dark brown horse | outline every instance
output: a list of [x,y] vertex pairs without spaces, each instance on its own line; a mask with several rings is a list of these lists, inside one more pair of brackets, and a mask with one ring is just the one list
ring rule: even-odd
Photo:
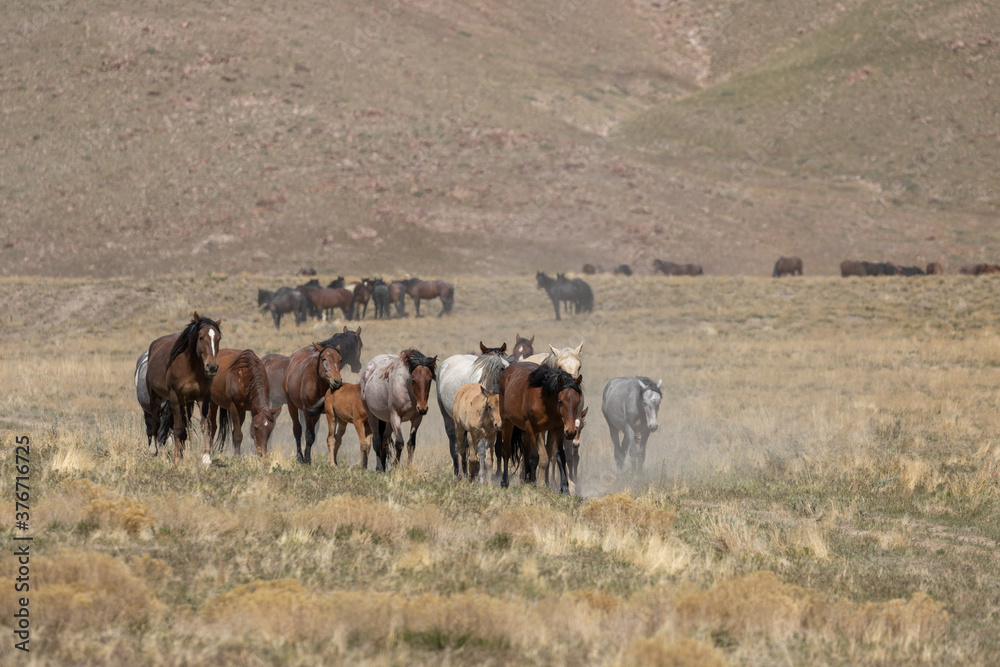
[[678,264],[671,262],[658,259],[653,259],[653,266],[654,272],[659,272],[665,275],[672,276],[694,276],[703,275],[703,268],[698,264]]
[[371,296],[371,292],[374,286],[374,281],[366,278],[362,281],[351,283],[351,287],[353,290],[353,311],[357,319],[364,319]]
[[841,262],[840,267],[842,277],[858,276],[862,277],[866,275],[865,269],[860,262],[853,260],[845,260]]
[[[216,357],[221,336],[220,326],[221,320],[217,322],[200,316],[195,311],[192,320],[180,334],[171,334],[159,338],[150,343],[146,379],[150,402],[149,421],[159,445],[165,444],[168,432],[172,427],[175,444],[175,456],[177,460],[181,459],[187,438],[189,417],[192,403],[201,404],[208,397],[213,378],[218,370]],[[203,462],[210,463],[210,439],[206,436],[203,455]],[[161,407],[166,401],[172,409],[164,413],[171,418],[161,420]]]
[[[322,406],[327,389],[338,389],[343,383],[340,370],[342,358],[339,347],[328,340],[301,348],[290,355],[284,382],[284,387],[290,415],[292,422],[298,463],[311,464],[311,449],[315,439],[316,424],[322,410],[311,414],[308,409]],[[301,446],[302,430],[303,426],[299,419],[299,411],[303,412],[306,431],[306,445],[304,453]]]
[[389,302],[396,304],[396,313],[397,317],[402,317],[406,316],[405,303],[406,289],[404,284],[398,281],[394,281],[388,285],[389,295]]
[[528,362],[511,363],[503,373],[500,383],[500,405],[502,421],[503,467],[501,486],[509,486],[508,467],[512,457],[517,464],[523,457],[526,466],[523,475],[528,483],[534,483],[539,461],[539,446],[546,434],[549,439],[549,445],[556,454],[561,476],[560,488],[564,493],[569,491],[566,450],[563,442],[574,440],[581,425],[583,406],[582,377],[575,379],[564,371]]
[[218,422],[218,435],[216,439],[216,451],[222,451],[228,432],[232,432],[234,454],[240,456],[243,435],[242,428],[247,411],[251,411],[251,432],[258,455],[263,456],[267,452],[269,438],[274,427],[275,417],[270,405],[268,376],[263,363],[252,350],[221,349],[217,355],[218,371],[213,379],[207,409],[210,439],[215,436]]
[[449,283],[440,280],[426,281],[416,278],[402,281],[406,292],[414,301],[416,317],[420,317],[420,301],[429,299],[440,298],[442,303],[442,309],[437,317],[451,312],[454,302],[454,287]]
[[634,274],[631,268],[628,264],[622,264],[617,267],[613,270],[614,275],[621,275],[630,276]]
[[803,276],[803,263],[801,259],[797,257],[786,257],[782,256],[777,261],[774,267],[772,277],[779,277],[787,275],[793,276],[796,275]]
[[349,320],[353,318],[354,308],[354,293],[351,289],[343,288],[327,288],[310,285],[301,285],[296,288],[303,293],[315,310],[319,317],[326,319],[328,315],[332,315],[331,311],[335,308],[341,309],[345,319]]
[[938,262],[932,262],[927,264],[926,269],[926,275],[944,275],[944,267],[942,263]]
[[516,333],[515,339],[515,343],[509,356],[510,361],[521,361],[534,354],[533,343],[535,337],[533,336],[529,339],[520,337],[519,333]]
[[273,353],[263,356],[261,360],[267,375],[269,391],[269,403],[276,420],[282,406],[286,404],[287,400],[284,389],[284,380],[288,365],[289,356]]

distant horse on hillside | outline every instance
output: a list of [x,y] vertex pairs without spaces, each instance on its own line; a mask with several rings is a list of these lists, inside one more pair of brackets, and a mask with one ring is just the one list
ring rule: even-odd
[[665,275],[672,276],[694,276],[703,275],[703,268],[698,264],[678,264],[658,259],[653,259],[653,266],[654,272],[659,272]]
[[630,276],[634,274],[631,268],[628,264],[622,264],[614,269],[614,275],[621,275]]
[[379,280],[374,286],[372,290],[371,298],[374,303],[375,309],[375,315],[376,319],[390,319],[392,316],[390,309],[390,305],[389,286]]
[[[216,357],[221,336],[220,326],[221,320],[217,322],[194,312],[192,320],[181,333],[163,336],[153,341],[149,346],[146,380],[150,402],[149,413],[158,444],[165,444],[168,430],[172,427],[174,438],[176,459],[181,460],[187,439],[189,416],[191,412],[190,404],[195,403],[201,405],[209,393],[213,378],[218,370]],[[203,462],[210,463],[210,440],[206,437],[204,445]],[[161,419],[161,407],[168,402],[173,410],[166,413],[169,419]]]
[[216,451],[221,451],[227,438],[231,432],[235,456],[240,456],[243,435],[242,427],[247,411],[251,411],[251,432],[258,455],[266,454],[270,435],[274,427],[274,415],[270,405],[267,373],[261,361],[252,350],[221,349],[217,355],[219,367],[211,385],[210,398],[206,399],[209,430],[210,440],[218,432],[216,440]]
[[405,305],[406,287],[401,281],[394,281],[389,284],[389,302],[396,305],[396,317],[402,317],[407,316]]
[[638,472],[643,469],[647,444],[650,433],[658,429],[657,414],[662,398],[661,388],[662,380],[655,383],[648,377],[639,377],[621,377],[610,380],[604,389],[602,401],[602,411],[609,428],[612,441],[614,445],[614,455],[619,473],[623,470],[626,454],[630,454],[634,471]]
[[573,304],[576,312],[591,312],[593,308],[593,294],[588,284],[581,279],[570,280],[563,274],[558,274],[555,280],[543,272],[536,272],[536,284],[538,289],[544,289],[552,302],[557,320],[561,320],[560,309],[561,304]]
[[932,262],[927,264],[927,266],[925,270],[927,275],[944,275],[944,267],[942,263],[938,262]]
[[280,323],[282,314],[293,313],[297,326],[306,320],[307,316],[308,303],[306,298],[300,291],[287,287],[282,287],[273,294],[267,305],[267,310],[271,313],[276,329],[280,329]]
[[309,285],[300,285],[296,289],[304,294],[312,305],[317,317],[327,318],[334,308],[340,308],[346,320],[353,319],[355,298],[353,290],[345,288],[326,288]]
[[539,446],[543,437],[548,436],[549,445],[556,454],[561,475],[560,490],[569,493],[569,482],[564,444],[566,440],[573,441],[581,424],[584,401],[581,377],[575,379],[563,371],[527,362],[510,364],[503,374],[500,383],[500,405],[502,424],[502,448],[503,468],[501,487],[509,487],[509,465],[512,459],[516,466],[523,459],[525,463],[523,476],[528,483],[535,483],[539,459]]
[[420,301],[429,299],[440,298],[442,303],[442,309],[437,317],[451,312],[454,302],[454,287],[449,283],[440,280],[426,281],[415,278],[401,281],[407,294],[413,299],[416,312],[416,317],[420,317]]
[[782,256],[777,261],[773,270],[772,276],[777,278],[783,276],[788,275],[792,276],[796,275],[803,276],[803,263],[801,259],[797,257],[786,257]]
[[407,444],[407,464],[412,465],[417,432],[423,417],[427,413],[431,382],[436,378],[435,370],[437,357],[429,358],[415,349],[406,349],[398,355],[381,354],[371,359],[362,373],[360,381],[361,396],[368,414],[368,419],[372,434],[372,444],[377,460],[377,470],[386,471],[389,444],[386,440],[386,425],[391,426],[390,438],[395,435],[395,465],[399,464],[403,449],[402,422],[411,422],[410,435]]

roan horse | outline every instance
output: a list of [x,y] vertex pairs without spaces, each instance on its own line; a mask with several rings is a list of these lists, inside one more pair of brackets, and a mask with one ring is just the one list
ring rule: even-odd
[[[311,464],[311,449],[315,439],[315,428],[321,410],[313,413],[308,410],[323,404],[327,389],[337,389],[343,384],[340,369],[342,358],[339,345],[332,339],[301,348],[290,355],[284,382],[284,387],[293,428],[298,463]],[[301,446],[302,426],[298,414],[300,410],[305,414],[306,444],[304,454]]]
[[[453,462],[454,476],[459,477],[460,473],[459,460],[456,444],[456,433],[453,412],[455,398],[460,387],[468,383],[479,383],[492,392],[498,392],[500,376],[509,363],[504,357],[506,342],[500,348],[488,348],[480,341],[481,355],[463,354],[450,356],[443,361],[438,370],[437,397],[449,442],[449,449]],[[460,472],[466,472],[464,466]]]
[[436,357],[430,358],[415,349],[406,349],[398,355],[381,354],[371,359],[362,373],[360,381],[361,396],[367,411],[372,434],[372,445],[377,459],[376,470],[387,471],[388,444],[385,437],[386,424],[390,425],[395,439],[396,452],[395,463],[399,464],[403,448],[402,422],[409,421],[411,425],[407,449],[407,463],[411,466],[416,440],[416,434],[423,417],[427,413],[431,382],[435,379]]
[[[146,379],[150,402],[149,412],[152,428],[160,445],[165,443],[168,431],[172,427],[175,443],[175,457],[179,460],[182,456],[188,433],[189,403],[200,403],[208,396],[213,378],[218,369],[216,355],[221,338],[220,323],[200,316],[195,311],[192,320],[180,334],[171,334],[159,338],[150,343]],[[203,463],[210,463],[210,439],[206,436],[203,454]],[[165,419],[161,419],[161,408],[165,402],[173,409],[164,415]]]
[[275,417],[270,405],[269,388],[267,373],[262,362],[252,350],[221,349],[217,355],[218,369],[211,386],[210,398],[206,399],[209,429],[209,439],[215,435],[218,422],[218,435],[215,449],[220,452],[231,429],[234,453],[239,457],[243,438],[242,427],[247,411],[251,411],[251,432],[258,455],[267,454],[269,438],[274,427]]
[[468,472],[468,477],[471,482],[478,478],[485,484],[488,468],[484,465],[480,468],[480,458],[485,465],[487,450],[493,450],[487,444],[494,442],[502,427],[499,402],[499,394],[495,391],[488,391],[481,383],[471,382],[461,386],[456,394],[453,407],[454,425],[457,453],[461,460],[461,469]]
[[439,312],[438,317],[451,312],[454,302],[454,287],[449,283],[440,280],[428,281],[413,278],[401,281],[407,294],[413,299],[416,312],[416,317],[420,317],[420,301],[440,297],[443,309]]
[[658,429],[657,415],[662,397],[661,389],[662,379],[655,383],[647,376],[614,378],[608,382],[603,392],[602,411],[609,426],[611,438],[614,445],[614,454],[619,473],[623,470],[626,454],[631,453],[633,468],[637,473],[643,469],[647,444],[650,433]]
[[527,482],[534,483],[539,459],[539,444],[543,434],[549,437],[549,446],[556,454],[561,476],[560,491],[569,492],[566,455],[563,444],[565,440],[574,440],[581,425],[583,404],[582,377],[574,378],[564,371],[528,362],[518,362],[510,365],[503,373],[500,384],[500,404],[502,424],[503,460],[502,488],[509,486],[508,467],[512,457],[516,465],[523,457],[526,465],[523,475]]

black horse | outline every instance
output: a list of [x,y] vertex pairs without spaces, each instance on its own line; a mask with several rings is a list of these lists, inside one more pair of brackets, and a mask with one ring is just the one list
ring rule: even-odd
[[557,321],[561,319],[560,312],[560,304],[564,303],[568,304],[572,304],[576,313],[593,311],[593,294],[591,288],[586,282],[579,278],[570,280],[562,274],[557,274],[557,279],[553,279],[542,272],[536,272],[536,281],[538,289],[545,289],[553,305]]
[[280,323],[282,314],[293,313],[297,327],[307,319],[308,300],[302,293],[289,287],[282,287],[273,295],[267,305],[267,309],[271,313],[276,329],[280,329]]

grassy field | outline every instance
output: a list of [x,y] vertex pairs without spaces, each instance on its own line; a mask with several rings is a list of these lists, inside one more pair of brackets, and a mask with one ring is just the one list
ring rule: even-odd
[[[194,309],[223,320],[223,346],[286,353],[326,336],[342,322],[275,328],[253,309],[255,289],[279,284],[273,277],[217,274],[149,280],[1,279],[11,305],[0,314],[0,491],[2,524],[14,526],[14,437],[31,437],[31,660],[37,664],[364,663],[700,664],[986,663],[995,662],[1000,581],[1000,438],[996,374],[1000,361],[995,280],[954,276],[907,279],[594,278],[595,313],[554,322],[550,305],[531,277],[455,278],[457,301],[452,317],[363,322],[364,358],[412,346],[441,358],[529,334],[539,347],[584,344],[582,373],[591,414],[584,434],[579,497],[516,483],[508,490],[453,481],[440,417],[434,406],[419,433],[414,467],[383,474],[357,469],[357,438],[350,429],[340,454],[348,465],[333,469],[325,456],[323,424],[312,467],[295,464],[288,416],[281,415],[268,458],[223,456],[207,469],[191,454],[180,462],[148,456],[131,378],[135,359],[154,337],[181,329]],[[664,400],[643,475],[617,475],[598,397],[608,378],[635,373],[663,379]],[[6,548],[0,558],[0,621],[5,627],[0,654],[11,660],[16,560]]]

